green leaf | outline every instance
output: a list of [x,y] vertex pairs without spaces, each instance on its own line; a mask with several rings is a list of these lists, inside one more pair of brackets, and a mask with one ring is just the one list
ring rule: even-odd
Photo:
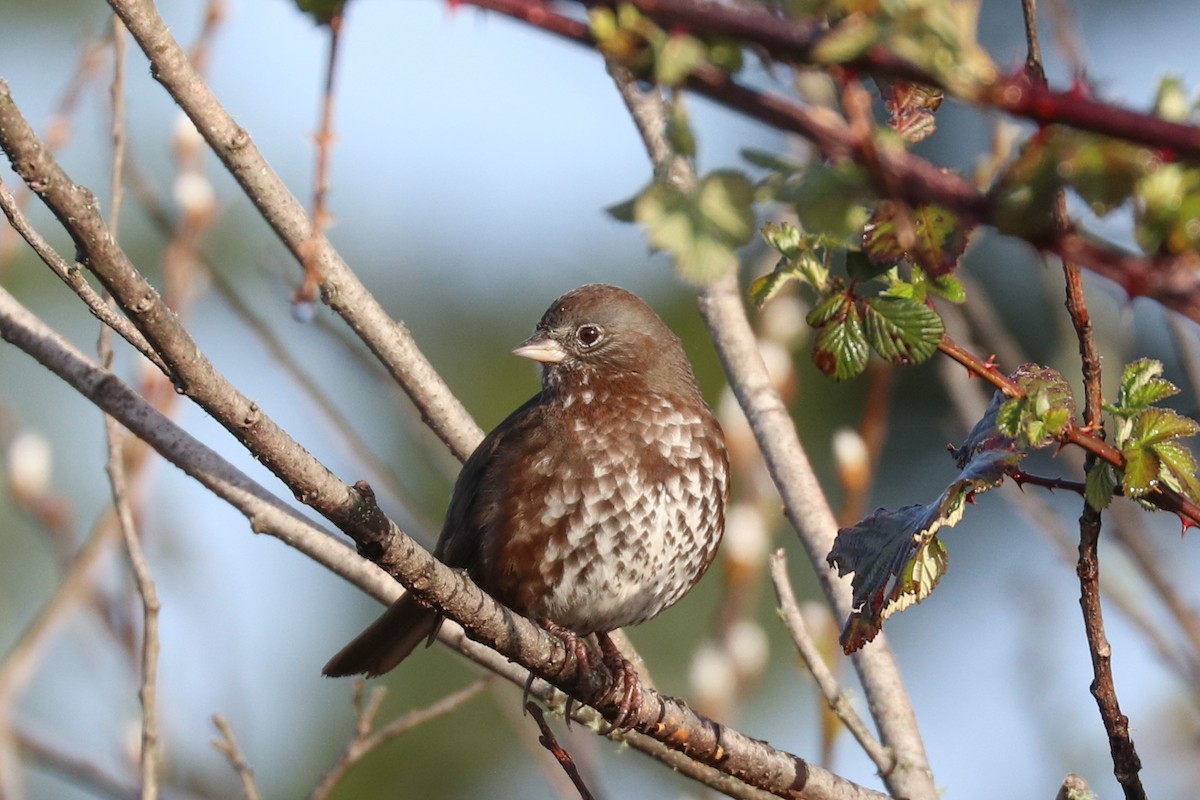
[[673,87],[681,85],[697,67],[704,63],[707,55],[705,46],[701,41],[688,34],[677,33],[670,36],[663,45],[655,60],[655,81],[662,86]]
[[1057,192],[1061,185],[1057,175],[1057,154],[1052,145],[1051,136],[1046,129],[1034,135],[1023,145],[1016,158],[1003,168],[989,193],[994,210],[993,220],[999,231],[1036,241],[1054,234],[1056,226],[1054,215],[1057,201]]
[[897,297],[879,296],[870,298],[865,303],[864,316],[867,339],[873,349],[888,362],[899,364],[910,364],[922,362],[935,352],[944,334],[944,324],[935,311],[922,303]]
[[878,40],[880,33],[879,28],[871,18],[861,13],[854,13],[845,17],[827,33],[821,39],[811,53],[814,61],[819,64],[837,64],[852,60],[860,56],[873,44]]
[[1160,460],[1153,449],[1139,449],[1124,452],[1126,463],[1122,479],[1122,488],[1126,496],[1133,498],[1141,497],[1153,490],[1157,486],[1161,465]]
[[1200,430],[1200,426],[1193,420],[1168,409],[1158,408],[1147,408],[1134,417],[1129,439],[1125,446],[1145,447],[1179,438],[1194,436]]
[[889,264],[883,264],[872,261],[865,252],[858,250],[850,250],[845,253],[845,266],[847,274],[852,280],[864,282],[871,280],[885,274],[894,267]]
[[687,193],[667,181],[655,181],[635,200],[634,217],[645,228],[652,246],[672,253],[681,276],[695,283],[704,283],[724,274],[736,264],[735,250],[749,241],[756,229],[752,205],[753,187],[743,174],[731,171],[719,171],[706,176],[692,191]]
[[1110,464],[1098,461],[1087,473],[1085,487],[1085,500],[1095,511],[1102,511],[1108,507],[1113,499],[1118,480],[1115,468]]
[[819,166],[808,170],[798,186],[791,187],[779,198],[793,206],[805,231],[814,234],[822,234],[834,241],[844,241],[854,234],[860,234],[869,214],[863,204],[872,198],[868,177],[860,167],[847,160],[831,166]]
[[1128,417],[1169,397],[1178,394],[1180,390],[1171,382],[1161,378],[1164,368],[1162,362],[1144,357],[1125,366],[1122,376],[1117,403],[1112,406],[1105,405],[1105,410],[1116,415]]
[[1155,159],[1149,150],[1120,140],[1077,131],[1055,128],[1055,145],[1057,152],[1057,171],[1060,178],[1078,193],[1097,215],[1104,215],[1130,198],[1138,181]]
[[776,269],[759,277],[752,282],[749,288],[749,294],[756,307],[760,308],[776,296],[781,289],[792,280],[797,280],[798,276],[793,272]]
[[1138,182],[1135,189],[1135,232],[1140,246],[1148,255],[1194,253],[1200,248],[1200,172],[1197,168],[1180,164],[1155,164]]
[[319,25],[329,25],[335,17],[342,13],[347,0],[293,0],[300,10],[313,16]]
[[1024,391],[1024,396],[1011,398],[1000,409],[997,416],[998,429],[1006,435],[1014,438],[1020,447],[1038,448],[1061,442],[1074,422],[1075,406],[1073,395],[1067,382],[1056,369],[1026,363],[1011,376]]
[[1188,96],[1186,88],[1179,76],[1168,75],[1161,79],[1154,103],[1154,113],[1161,118],[1174,122],[1186,124],[1190,122],[1194,108]]
[[668,120],[666,132],[668,140],[676,153],[687,158],[694,158],[697,151],[697,145],[696,140],[685,105],[681,97],[677,97],[671,105],[671,114]]
[[820,327],[814,341],[812,355],[815,364],[825,374],[838,381],[857,376],[865,369],[869,356],[869,351],[858,310],[852,301],[845,299],[838,307],[836,314]]
[[1194,456],[1185,446],[1172,442],[1157,445],[1154,449],[1160,460],[1160,479],[1171,488],[1185,495],[1193,501],[1200,499],[1200,484],[1196,477],[1197,464]]

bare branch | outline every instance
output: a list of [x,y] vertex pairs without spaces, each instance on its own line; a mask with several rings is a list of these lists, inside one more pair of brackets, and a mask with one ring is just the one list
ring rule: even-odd
[[785,624],[797,649],[830,707],[858,742],[868,756],[876,765],[881,775],[888,775],[895,767],[895,756],[875,738],[854,709],[852,703],[829,669],[810,633],[801,613],[787,574],[785,550],[779,549],[770,557],[770,573],[777,595]]
[[310,795],[308,800],[325,800],[333,791],[338,783],[351,768],[377,747],[433,719],[450,714],[481,692],[489,683],[491,677],[483,677],[427,707],[409,712],[377,731],[372,732],[374,722],[386,693],[384,687],[375,687],[364,705],[362,701],[363,684],[360,680],[355,682],[356,718],[355,733],[336,763],[323,775]]
[[[304,261],[304,244],[312,234],[312,225],[299,201],[292,195],[252,141],[248,132],[236,123],[195,70],[188,57],[163,22],[152,2],[145,0],[110,0],[110,6],[121,17],[153,66],[152,72],[186,113],[268,223],[298,260]],[[422,412],[422,418],[460,459],[465,459],[482,438],[482,433],[416,345],[405,326],[392,320],[324,237],[317,238],[317,261],[322,277],[322,298],[343,318],[387,368]]]
[[213,746],[226,757],[235,771],[242,786],[243,797],[247,800],[260,800],[260,795],[255,780],[253,771],[240,748],[229,721],[221,715],[213,715],[213,722],[221,735],[219,739],[213,740]]

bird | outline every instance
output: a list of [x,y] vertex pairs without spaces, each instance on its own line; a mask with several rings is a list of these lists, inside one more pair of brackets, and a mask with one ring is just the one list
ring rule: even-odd
[[[456,480],[434,555],[448,566],[461,570],[499,602],[561,638],[582,669],[589,668],[583,640],[594,634],[605,664],[624,689],[614,718],[622,723],[641,698],[637,673],[607,634],[649,620],[683,598],[712,564],[722,537],[729,494],[729,466],[722,429],[702,394],[679,338],[643,300],[627,290],[607,284],[587,284],[557,297],[515,354],[540,364],[541,390],[502,421],[469,456]],[[440,614],[406,593],[323,667],[325,676],[380,675],[393,669],[422,642],[432,642],[443,620]]]

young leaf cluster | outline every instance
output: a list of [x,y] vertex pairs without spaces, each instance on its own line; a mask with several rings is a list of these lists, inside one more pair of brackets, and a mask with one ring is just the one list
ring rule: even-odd
[[1195,476],[1197,465],[1194,456],[1179,440],[1196,435],[1200,427],[1194,420],[1154,404],[1179,393],[1179,388],[1162,377],[1163,363],[1150,359],[1140,359],[1125,367],[1117,402],[1103,406],[1113,420],[1113,443],[1124,459],[1124,468],[1106,463],[1097,464],[1089,473],[1087,481],[1087,499],[1094,508],[1101,510],[1110,503],[1118,485],[1127,497],[1142,498],[1161,486],[1170,488],[1193,500],[1200,498],[1200,485]]
[[[912,279],[904,280],[897,266],[883,266],[858,251],[848,251],[844,258],[847,277],[832,276],[831,267],[837,240],[825,235],[804,233],[790,223],[770,223],[762,229],[764,238],[781,256],[773,271],[755,281],[750,288],[752,298],[762,306],[788,282],[797,281],[809,287],[816,297],[806,320],[816,331],[812,352],[814,362],[822,372],[838,381],[853,377],[865,370],[871,351],[893,364],[921,363],[935,352],[945,331],[942,320],[926,301],[930,292],[954,299],[961,297],[961,288],[951,276],[931,277],[918,266],[911,267]],[[859,293],[860,283],[878,277],[887,284],[884,290],[869,296]]]

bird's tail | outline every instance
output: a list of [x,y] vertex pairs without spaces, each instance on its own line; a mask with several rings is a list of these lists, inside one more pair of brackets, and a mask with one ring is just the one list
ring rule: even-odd
[[384,674],[394,668],[424,640],[431,642],[441,625],[443,618],[439,613],[420,604],[407,592],[394,603],[374,622],[328,661],[323,670],[324,676],[337,677],[362,674],[372,677]]

